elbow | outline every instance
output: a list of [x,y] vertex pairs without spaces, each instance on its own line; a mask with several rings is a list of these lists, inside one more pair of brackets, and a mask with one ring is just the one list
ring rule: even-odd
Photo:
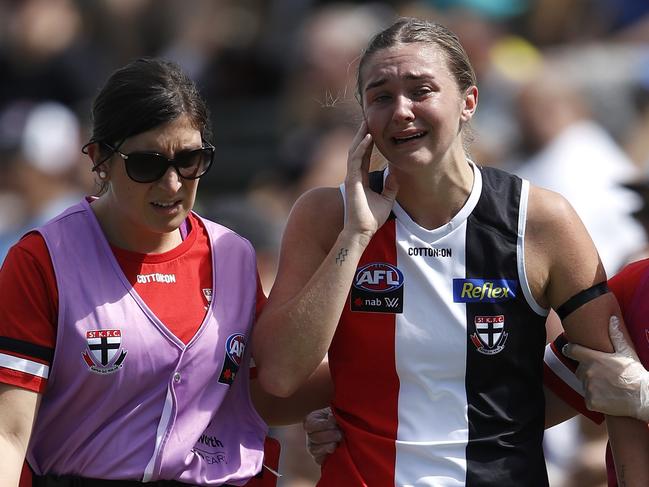
[[274,396],[282,398],[287,398],[294,394],[298,387],[298,381],[294,379],[287,374],[274,371],[258,367],[258,372],[257,379],[260,386],[265,392]]

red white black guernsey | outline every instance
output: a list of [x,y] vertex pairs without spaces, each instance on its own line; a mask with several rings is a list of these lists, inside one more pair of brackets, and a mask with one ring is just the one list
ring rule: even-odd
[[[334,412],[344,434],[345,441],[326,461],[319,486],[525,486],[548,486],[542,443],[544,427],[543,364],[546,310],[534,302],[525,273],[524,240],[529,182],[494,168],[479,168],[472,164],[475,177],[472,192],[461,211],[444,226],[430,231],[418,226],[396,202],[390,217],[373,238],[362,257],[328,357],[335,385]],[[380,192],[384,174],[371,173],[371,188]]]

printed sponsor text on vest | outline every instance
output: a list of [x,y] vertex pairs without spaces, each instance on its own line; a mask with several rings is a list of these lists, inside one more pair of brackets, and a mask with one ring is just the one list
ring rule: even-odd
[[153,274],[140,275],[139,273],[137,276],[137,283],[150,283],[154,282],[167,283],[176,283],[176,278],[175,274],[151,273]]

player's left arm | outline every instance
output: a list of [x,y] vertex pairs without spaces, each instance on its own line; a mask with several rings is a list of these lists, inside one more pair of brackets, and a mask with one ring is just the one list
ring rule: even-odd
[[[525,267],[530,271],[531,285],[543,287],[532,290],[536,296],[541,295],[543,303],[559,311],[569,341],[600,351],[614,352],[608,334],[608,324],[610,316],[615,315],[622,321],[620,309],[614,295],[598,285],[606,282],[606,275],[593,242],[580,219],[567,201],[557,193],[533,187],[530,192],[528,212],[528,230],[526,234],[526,261],[530,255],[538,258],[533,265]],[[630,418],[607,416],[607,423],[620,486],[649,486],[649,431],[645,423]]]

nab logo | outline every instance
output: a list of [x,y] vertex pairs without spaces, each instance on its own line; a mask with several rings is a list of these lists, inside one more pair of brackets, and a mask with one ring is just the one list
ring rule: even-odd
[[387,293],[398,289],[403,286],[404,278],[402,272],[396,267],[387,263],[370,263],[357,270],[356,276],[353,284],[355,288],[365,291]]
[[453,280],[453,294],[454,302],[465,303],[470,303],[485,302],[492,303],[505,301],[516,298],[518,280],[496,279],[453,279]]
[[235,334],[227,338],[226,344],[226,350],[227,354],[231,360],[239,366],[241,363],[245,349],[245,340],[243,335],[239,334]]

